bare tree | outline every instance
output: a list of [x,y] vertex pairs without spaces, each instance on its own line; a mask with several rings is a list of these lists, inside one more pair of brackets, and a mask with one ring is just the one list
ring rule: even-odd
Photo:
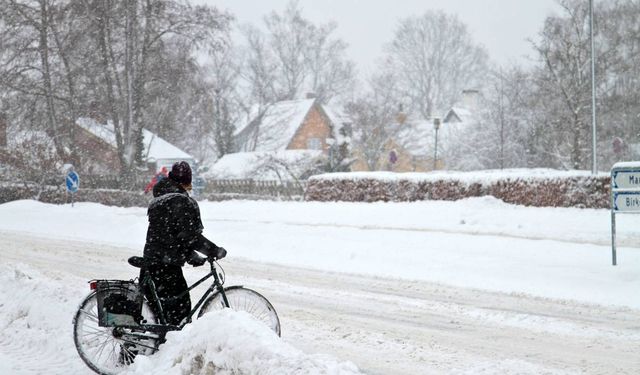
[[[75,122],[78,116],[101,111],[113,126],[122,173],[128,173],[141,163],[142,139],[142,127],[155,127],[154,121],[167,117],[157,112],[166,109],[156,104],[169,97],[182,94],[166,90],[176,75],[190,78],[198,73],[192,57],[197,49],[218,49],[228,28],[230,17],[212,8],[192,5],[183,0],[133,0],[124,2],[95,0],[70,1],[64,0],[0,0],[0,88],[3,97],[15,104],[8,112],[10,122],[32,130],[46,130],[62,160],[74,159],[73,145]],[[179,118],[187,116],[190,110],[183,107],[180,114],[173,116],[173,129],[179,128]],[[184,92],[191,90],[185,86],[175,85]],[[175,102],[172,109],[181,108]]]
[[156,77],[147,82],[147,89],[149,101],[145,110],[145,127],[184,150],[188,150],[197,160],[205,160],[216,154],[210,144],[205,141],[210,137],[213,114],[213,106],[208,82],[209,72],[205,66],[201,66],[192,55],[188,46],[184,46],[179,40],[167,41],[172,53],[160,56],[151,62],[150,69]]
[[[67,112],[74,113],[75,100],[73,86],[74,81],[69,65],[69,59],[65,51],[66,41],[62,39],[60,20],[68,16],[68,9],[63,2],[50,0],[24,1],[2,0],[0,4],[0,83],[0,89],[26,99],[25,104],[37,99],[36,112],[40,115],[38,129],[47,131],[55,145],[55,149],[59,158],[65,160],[69,158],[69,151],[70,119],[63,116]],[[20,111],[16,108],[11,108],[10,114],[17,116]],[[57,89],[61,85],[70,89],[65,93]],[[62,61],[66,70],[62,70],[56,61]],[[23,115],[32,117],[34,113],[29,113],[22,111]]]
[[210,56],[211,60],[211,64],[208,68],[210,82],[208,90],[212,99],[212,113],[213,117],[212,126],[214,141],[217,157],[221,157],[226,154],[234,152],[234,135],[237,123],[241,117],[247,110],[243,97],[238,88],[239,84],[240,72],[241,67],[238,63],[239,58],[235,50],[231,48],[225,48],[217,51]]
[[400,129],[397,123],[397,117],[400,111],[397,93],[393,84],[398,80],[388,72],[383,75],[373,76],[369,83],[369,91],[360,96],[355,100],[347,105],[346,111],[352,120],[353,132],[352,148],[356,156],[362,158],[369,170],[373,171],[382,169],[381,158],[385,152],[388,145]]
[[271,51],[277,62],[276,66],[277,72],[275,76],[276,84],[280,87],[285,98],[290,99],[295,98],[300,91],[304,83],[307,78],[308,72],[305,65],[305,50],[307,41],[312,37],[310,22],[302,17],[301,11],[297,2],[293,1],[288,3],[287,7],[282,15],[275,12],[273,12],[265,18],[266,27],[268,31]]
[[[599,87],[598,96],[599,127],[598,132],[598,166],[611,165],[617,161],[635,159],[640,158],[640,129],[637,115],[640,111],[640,64],[636,63],[640,60],[640,30],[637,26],[637,21],[640,17],[640,3],[636,1],[613,0],[608,2],[603,2],[596,7],[596,19],[600,38],[596,39],[597,44],[601,46],[601,50],[596,61]],[[620,142],[619,147],[614,146],[616,142]]]
[[311,90],[321,102],[325,103],[329,102],[332,98],[352,91],[355,83],[355,64],[351,61],[345,58],[346,52],[348,46],[343,40],[331,37],[337,26],[334,22],[328,24],[319,26],[311,25],[311,33],[312,37],[308,41],[308,46],[304,51],[306,63],[309,71],[309,86]]
[[145,110],[153,98],[149,97],[148,84],[155,80],[166,83],[164,76],[153,74],[158,72],[150,69],[153,60],[171,52],[165,46],[171,40],[190,51],[196,47],[217,48],[221,40],[220,36],[226,31],[229,20],[228,16],[220,13],[214,8],[193,6],[183,1],[133,0],[110,8],[108,2],[98,1],[88,5],[88,14],[93,16],[98,28],[97,38],[102,63],[104,79],[111,118],[113,122],[119,155],[125,172],[140,164],[142,147],[142,128],[148,120],[149,114]]
[[[539,56],[541,64],[534,74],[534,85],[537,92],[536,108],[539,145],[537,149],[541,157],[546,156],[545,163],[565,168],[586,169],[591,163],[591,83],[589,26],[589,15],[587,3],[576,0],[558,0],[564,13],[547,18],[538,40],[533,45]],[[636,113],[638,96],[637,62],[639,50],[637,26],[638,6],[626,1],[596,2],[595,15],[596,75],[597,105],[598,117],[607,121],[607,126],[602,127],[601,139],[598,148],[605,150],[604,157],[610,161],[613,156],[611,150],[611,140],[617,133],[631,136],[633,132],[629,114]]]
[[[540,35],[541,41],[533,46],[539,54],[544,66],[536,76],[537,84],[541,95],[545,95],[551,100],[555,98],[562,98],[555,106],[545,105],[547,111],[557,107],[555,126],[548,127],[560,144],[552,149],[567,156],[566,162],[570,163],[567,167],[578,169],[587,167],[588,158],[587,156],[588,144],[590,104],[590,80],[588,14],[588,8],[573,1],[562,1],[561,4],[568,17],[550,17],[545,21],[545,25]],[[567,138],[570,142],[566,143]]]
[[247,44],[245,56],[245,65],[241,72],[243,79],[247,82],[250,100],[255,103],[261,105],[274,102],[285,99],[285,96],[276,85],[276,80],[275,75],[277,63],[270,50],[267,45],[266,36],[255,27],[247,26],[244,31],[246,36]]
[[334,97],[344,94],[353,88],[355,80],[355,64],[346,57],[347,44],[339,38],[333,36],[336,27],[334,23],[319,25],[314,24],[303,16],[302,11],[297,1],[290,1],[283,13],[273,12],[265,17],[266,34],[254,26],[248,26],[243,29],[247,40],[246,65],[243,76],[248,83],[255,101],[263,104],[298,98],[308,92],[313,92],[319,100],[325,103]]
[[474,155],[481,164],[481,168],[500,169],[527,166],[527,137],[530,121],[530,112],[527,105],[531,95],[531,79],[528,73],[518,66],[505,67],[497,67],[491,71],[484,87],[480,108],[483,108],[477,115],[479,123],[477,127],[469,130],[468,138],[474,140]]
[[400,90],[411,106],[412,111],[426,118],[430,118],[455,103],[463,89],[480,86],[487,70],[487,54],[484,48],[473,42],[465,24],[454,15],[449,15],[441,11],[429,11],[421,16],[414,16],[401,20],[396,30],[392,42],[388,45],[384,69],[396,72],[399,82]]

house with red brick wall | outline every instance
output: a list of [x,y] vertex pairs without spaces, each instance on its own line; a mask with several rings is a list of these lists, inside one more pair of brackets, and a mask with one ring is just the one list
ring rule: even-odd
[[[337,109],[323,104],[313,98],[283,101],[263,106],[254,106],[247,117],[237,125],[234,135],[234,145],[237,153],[225,155],[210,168],[209,178],[253,178],[261,174],[256,170],[262,167],[267,168],[263,163],[266,159],[273,161],[269,167],[274,168],[274,164],[294,163],[298,165],[313,165],[314,160],[320,162],[336,157],[336,153],[350,141],[351,124],[347,117]],[[252,165],[239,165],[245,163]]]
[[331,145],[348,135],[350,124],[346,117],[337,110],[321,104],[314,98],[297,100],[283,101],[263,106],[254,106],[245,120],[238,125],[234,134],[236,151],[241,152],[270,152],[286,150],[318,150],[328,156]]
[[119,173],[120,169],[120,163],[115,145],[115,136],[112,129],[108,129],[96,121],[90,118],[79,118],[76,123],[77,126],[74,135],[80,164],[82,167],[81,172],[90,174],[115,175]]

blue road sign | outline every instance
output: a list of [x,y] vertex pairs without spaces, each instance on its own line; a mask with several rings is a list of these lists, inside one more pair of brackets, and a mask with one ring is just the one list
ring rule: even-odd
[[67,190],[72,193],[76,193],[78,191],[80,183],[79,180],[79,175],[74,171],[69,171],[65,179]]

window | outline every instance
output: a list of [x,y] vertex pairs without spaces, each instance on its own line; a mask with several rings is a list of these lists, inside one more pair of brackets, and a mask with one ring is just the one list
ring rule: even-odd
[[311,138],[307,139],[307,149],[314,150],[322,150],[322,143],[320,139],[321,138]]

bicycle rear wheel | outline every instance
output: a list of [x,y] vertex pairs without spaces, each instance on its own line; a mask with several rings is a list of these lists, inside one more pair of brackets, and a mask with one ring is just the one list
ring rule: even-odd
[[[158,335],[140,330],[118,327],[99,327],[98,320],[97,293],[92,291],[81,304],[73,319],[74,329],[74,340],[76,348],[81,358],[91,369],[99,374],[110,375],[120,372],[134,361],[135,355],[151,355],[156,351],[159,344],[159,339]],[[142,316],[147,323],[152,324],[157,323],[154,315],[145,300],[142,310]]]
[[[248,313],[266,325],[271,329],[279,336],[281,335],[280,322],[277,314],[271,303],[262,295],[250,289],[242,287],[232,287],[223,289],[229,303],[229,307],[236,311],[243,311]],[[200,310],[198,317],[199,318],[205,313],[211,311],[220,310],[226,307],[222,298],[222,294],[218,292],[207,299]]]

